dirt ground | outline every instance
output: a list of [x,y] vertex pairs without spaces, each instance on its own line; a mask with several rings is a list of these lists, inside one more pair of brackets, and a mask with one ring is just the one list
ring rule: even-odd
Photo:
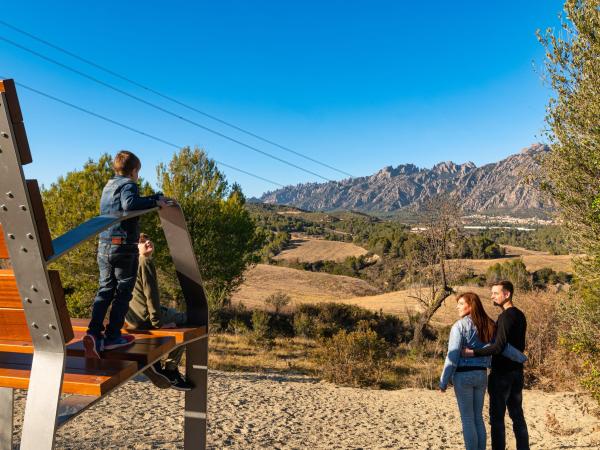
[[[457,405],[453,392],[449,390],[445,393],[421,389],[406,389],[394,391],[372,390],[340,387],[305,376],[289,376],[249,373],[210,371],[209,378],[208,445],[210,449],[426,449],[435,450],[464,448]],[[159,390],[148,382],[131,381],[59,430],[56,449],[183,449],[183,419],[184,393],[171,390]],[[598,409],[589,399],[578,393],[547,393],[539,391],[525,391],[524,407],[529,429],[532,449],[546,450],[563,448],[576,449],[600,448],[600,420],[593,414]],[[20,426],[24,394],[19,391],[17,405],[17,439]],[[509,450],[516,448],[507,418]]]

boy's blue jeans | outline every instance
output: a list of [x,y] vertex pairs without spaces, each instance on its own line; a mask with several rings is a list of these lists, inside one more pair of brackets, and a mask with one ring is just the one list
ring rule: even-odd
[[[104,329],[106,339],[115,339],[121,336],[120,331],[124,324],[125,316],[128,310],[136,280],[138,265],[138,250],[136,245],[130,249],[126,247],[100,243],[97,260],[99,268],[99,288],[92,307],[92,317],[88,327],[88,333],[92,334],[97,337],[101,336]],[[112,303],[108,326],[107,324],[106,331],[103,322]]]
[[484,369],[464,372],[456,372],[453,376],[453,381],[455,393],[460,413],[465,445],[466,450],[485,450],[486,446],[486,431],[483,419],[483,412],[484,400],[487,382],[487,373]]

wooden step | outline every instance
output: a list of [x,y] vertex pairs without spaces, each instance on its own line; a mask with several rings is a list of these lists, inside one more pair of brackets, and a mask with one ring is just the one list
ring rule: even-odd
[[[130,361],[96,360],[70,356],[66,358],[65,371],[63,381],[62,392],[75,394],[100,396],[132,377],[138,370],[137,363]],[[23,389],[28,389],[33,354],[0,352],[0,386]]]
[[6,246],[4,232],[1,225],[0,226],[0,259],[8,259],[9,255],[8,250]]
[[[120,360],[135,361],[138,365],[141,368],[155,361],[165,354],[175,346],[175,339],[169,336],[167,337],[135,334],[136,339],[134,343],[130,346],[113,350],[101,352],[101,358],[109,360]],[[75,331],[75,339],[67,345],[67,354],[73,356],[83,357],[85,354],[82,339],[86,332],[80,331]]]
[[[180,336],[175,335],[155,336],[151,334],[143,334],[133,333],[136,337],[136,342],[131,347],[103,352],[102,357],[107,359],[130,360],[137,362],[142,367],[159,358],[178,344],[177,340],[182,340],[182,335],[186,335],[187,331],[182,331]],[[34,350],[31,341],[27,340],[10,340],[4,339],[0,341],[0,352],[5,352],[31,354]],[[84,355],[83,347],[81,340],[85,334],[85,329],[79,329],[75,328],[75,338],[67,344],[67,354],[80,357]]]
[[[146,335],[162,337],[174,337],[177,345],[193,340],[206,335],[208,327],[204,326],[182,327],[168,329],[150,329],[148,330],[132,329],[127,328],[122,331],[124,332],[137,335]],[[72,326],[75,331],[86,331],[88,327],[89,319],[71,319]]]

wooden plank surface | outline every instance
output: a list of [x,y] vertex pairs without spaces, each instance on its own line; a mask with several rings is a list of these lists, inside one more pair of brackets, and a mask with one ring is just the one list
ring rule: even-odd
[[24,313],[25,312],[21,309],[0,308],[0,339],[6,340],[29,341],[31,340]]
[[[102,395],[125,381],[135,374],[137,370],[136,363],[128,361],[100,360],[92,360],[75,357],[67,357],[65,365],[65,372],[62,389],[64,393],[75,393],[83,395]],[[28,385],[32,359],[33,355],[6,353],[0,353],[0,386],[26,389]]]
[[15,276],[13,271],[9,269],[0,270],[0,308],[22,309],[22,302],[17,288]]
[[0,259],[8,259],[9,257],[8,249],[7,249],[5,241],[4,233],[1,224],[0,227]]
[[4,93],[7,100],[8,106],[10,112],[10,116],[12,123],[16,123],[23,122],[23,118],[19,103],[15,85],[14,80],[10,79],[0,80],[0,92]]
[[[203,326],[195,327],[181,327],[169,329],[156,329],[144,330],[125,328],[123,332],[139,335],[144,335],[164,337],[174,337],[175,341],[178,345],[207,334],[207,327]],[[89,323],[89,319],[74,319],[76,318],[70,320],[75,331],[86,331]]]
[[34,217],[38,235],[45,260],[48,260],[54,253],[52,244],[52,240],[47,221],[39,187],[37,180],[33,179],[31,180],[26,180],[27,189],[28,189],[31,206]]
[[[23,309],[22,301],[17,288],[15,276],[13,271],[9,269],[4,269],[0,271],[0,316],[7,314],[14,316],[17,314],[12,310],[19,309]],[[53,292],[61,323],[66,342],[72,341],[74,335],[59,274],[57,271],[48,271],[51,288]],[[9,337],[0,326],[0,339],[19,339],[18,336],[23,336],[23,331]],[[2,317],[0,317],[0,323],[4,323]],[[25,323],[24,319],[18,323]],[[15,317],[11,319],[14,324]],[[11,311],[5,312],[5,308]],[[26,335],[29,336],[28,330]]]
[[50,282],[50,286],[52,290],[59,317],[61,328],[62,326],[65,344],[74,338],[74,332],[71,323],[65,297],[61,281],[59,272],[54,270],[49,270],[48,274]]
[[[9,116],[13,129],[14,135],[22,166],[32,162],[31,154],[23,120],[22,112],[20,106],[14,81],[10,78],[5,80],[0,80],[0,92],[5,94]],[[5,105],[0,105],[1,108]]]
[[[101,352],[101,358],[109,360],[120,360],[133,361],[137,362],[140,368],[154,362],[170,350],[175,346],[175,339],[172,337],[156,337],[152,336],[136,335],[136,340],[131,346],[108,351]],[[67,351],[68,355],[83,357],[84,355],[84,348],[81,340],[75,340],[67,345]]]

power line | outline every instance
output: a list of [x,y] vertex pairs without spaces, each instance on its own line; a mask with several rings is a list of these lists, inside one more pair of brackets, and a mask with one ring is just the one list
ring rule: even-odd
[[118,73],[95,62],[50,42],[42,38],[17,27],[0,19],[0,24],[65,54],[113,76],[154,94],[160,97],[204,116],[238,131],[269,144],[301,157],[305,159],[347,176],[354,178],[352,174],[334,167],[269,139],[263,137],[238,126],[192,106],[125,76]]
[[0,35],[0,40],[14,46],[38,57],[79,75],[96,83],[153,108],[211,133],[275,160],[292,167],[327,181],[334,181],[315,172],[290,162],[250,145],[212,129],[192,120],[182,116],[158,105],[114,86],[79,70],[71,67],[27,47],[13,41]]
[[[52,95],[31,87],[19,82],[14,83],[20,87],[23,88],[54,101],[70,107],[74,109],[100,119],[120,127],[180,150],[183,147],[156,136],[137,129],[123,123],[81,107]],[[285,185],[271,180],[217,160],[213,160],[218,164],[231,169],[280,187],[285,187]]]

